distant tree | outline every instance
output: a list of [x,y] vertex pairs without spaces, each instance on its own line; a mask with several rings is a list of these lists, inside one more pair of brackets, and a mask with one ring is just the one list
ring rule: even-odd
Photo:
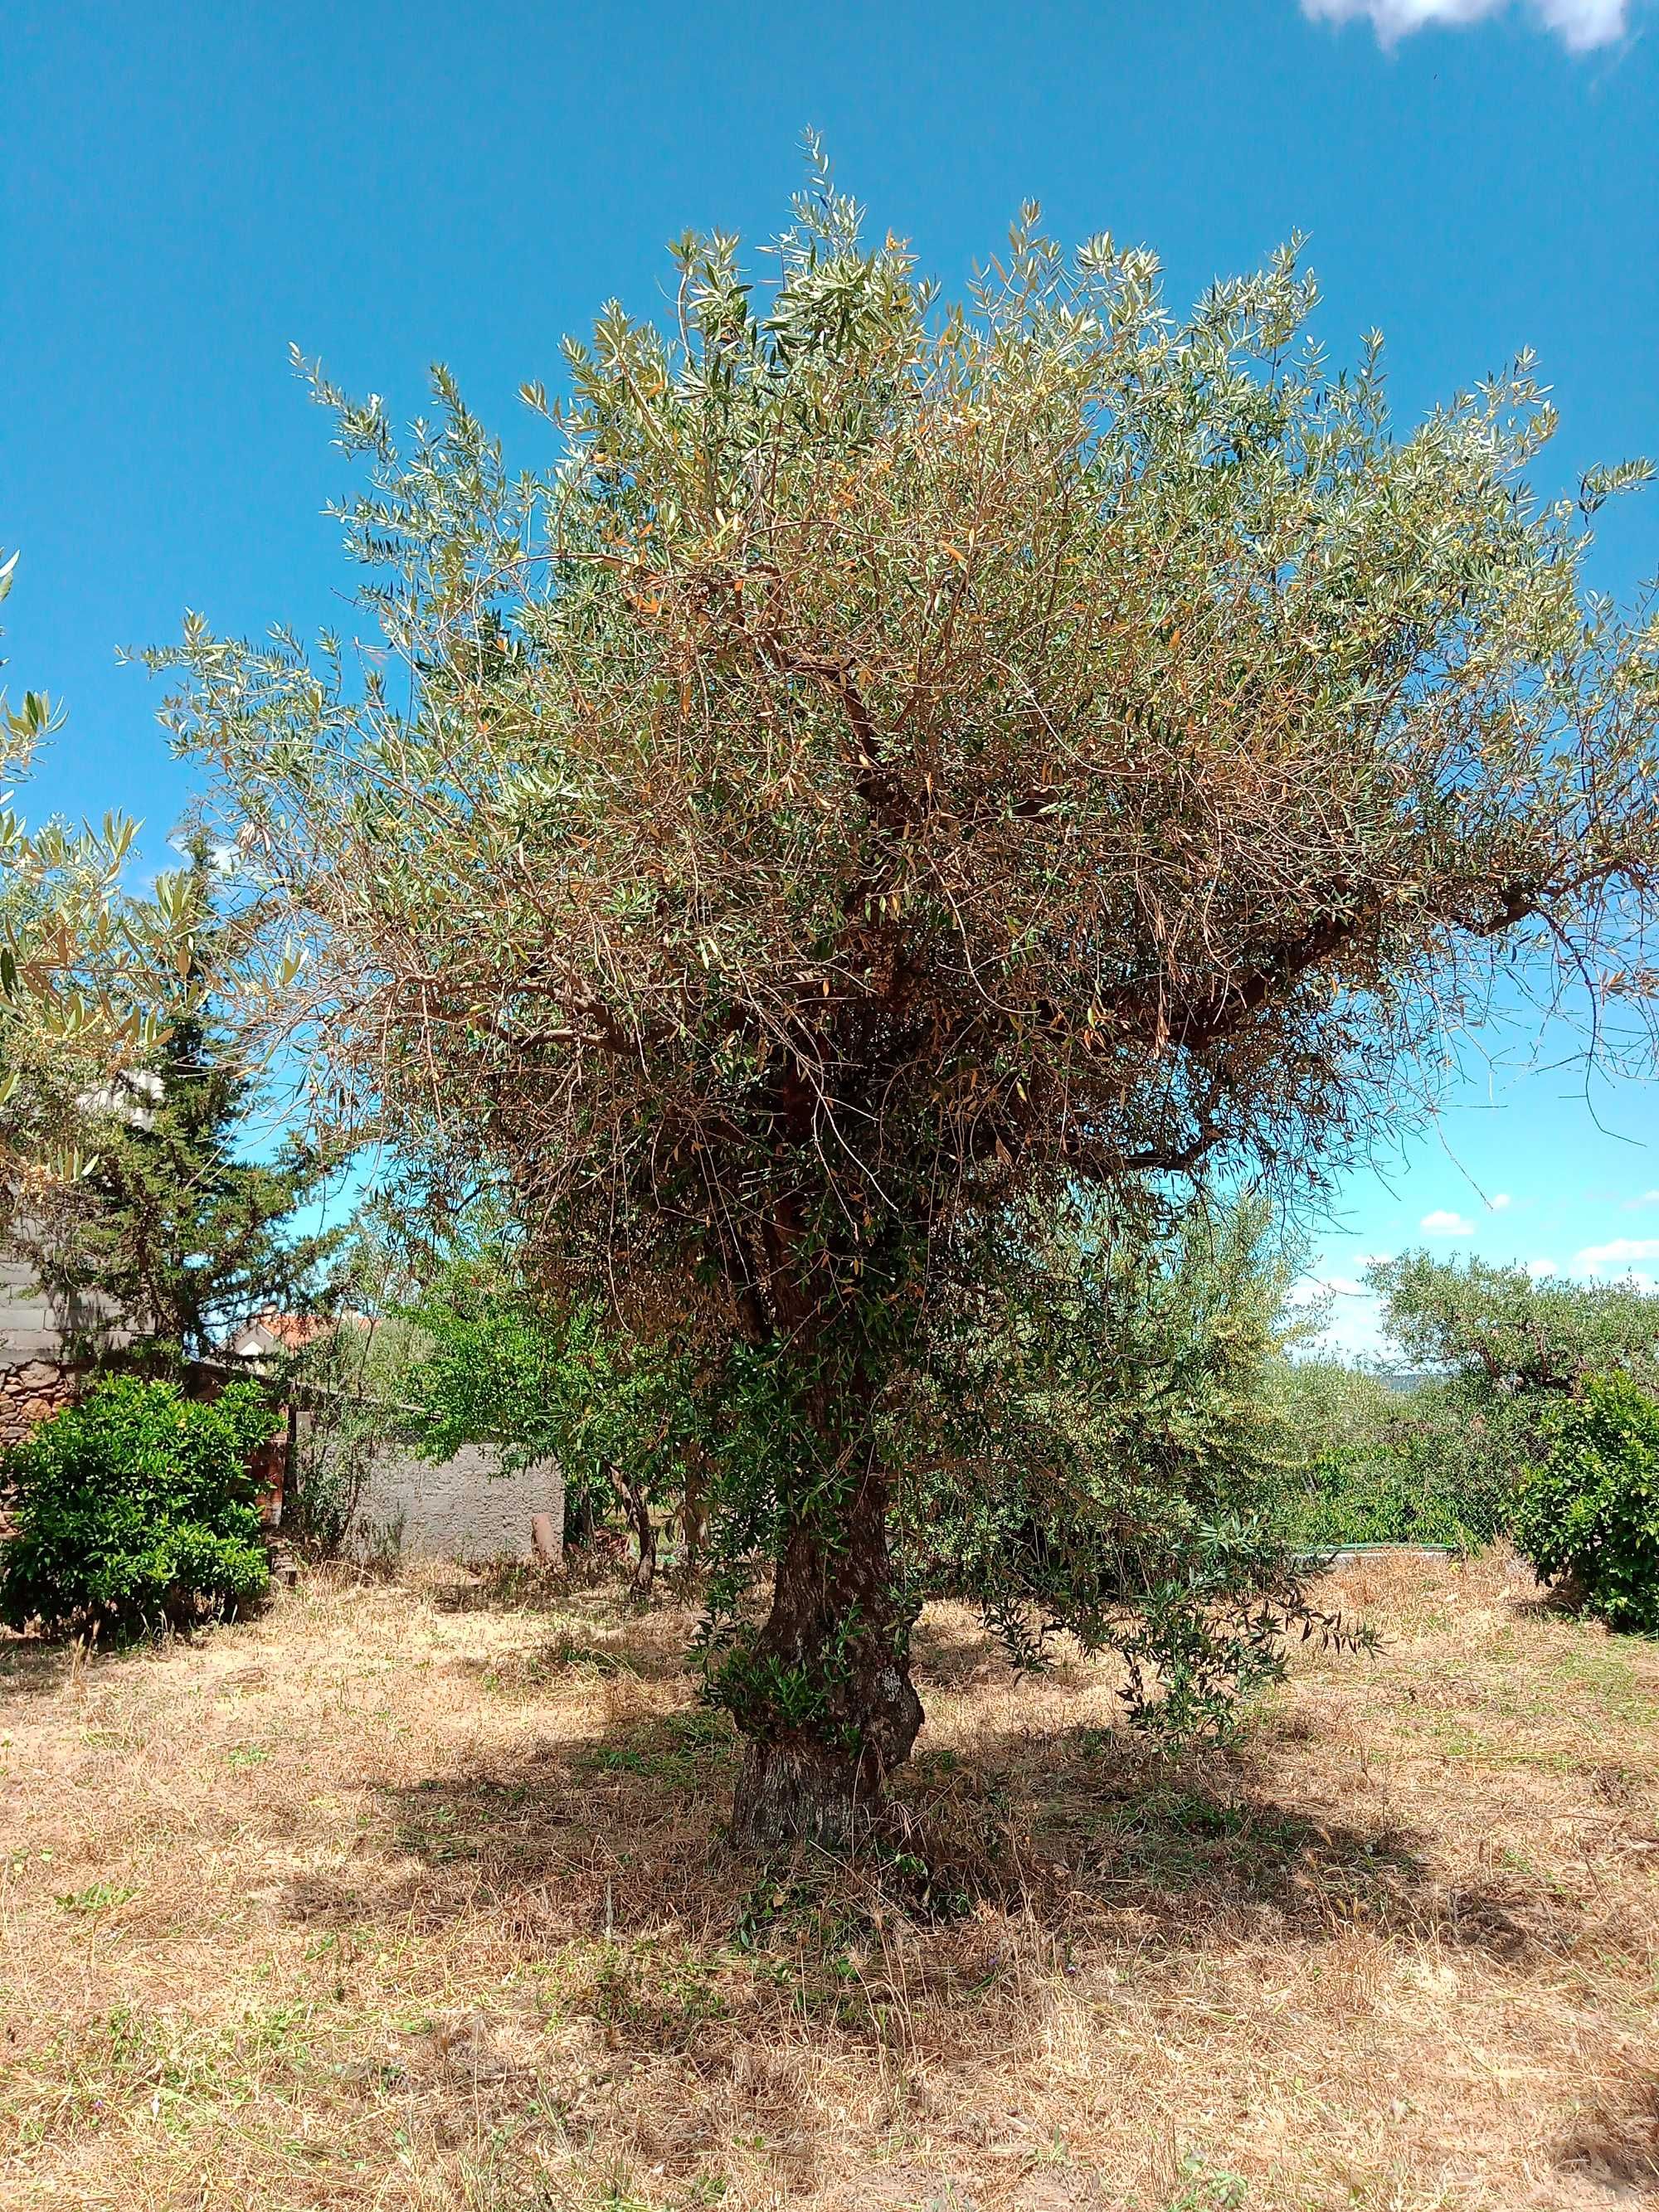
[[1287,1527],[1307,1549],[1367,1542],[1435,1544],[1466,1550],[1480,1547],[1505,1529],[1513,1500],[1513,1443],[1456,1378],[1414,1379],[1409,1388],[1394,1388],[1381,1374],[1334,1360],[1299,1358],[1278,1364],[1270,1379],[1270,1395],[1285,1431],[1284,1508]]
[[653,1586],[659,1553],[653,1505],[682,1501],[684,1462],[698,1419],[691,1362],[682,1354],[629,1338],[592,1303],[562,1308],[536,1304],[507,1273],[482,1278],[477,1266],[453,1267],[433,1281],[404,1316],[420,1333],[424,1350],[404,1376],[405,1430],[433,1459],[447,1458],[466,1444],[488,1444],[500,1452],[504,1470],[556,1459],[565,1482],[567,1521],[586,1534],[618,1506],[637,1546],[633,1590],[643,1597]]
[[[9,811],[0,817],[0,1236],[30,1218],[86,1171],[88,1158],[81,1097],[112,1082],[155,1045],[161,1032],[161,1002],[180,1003],[179,969],[188,965],[200,916],[194,883],[185,871],[159,875],[149,898],[134,897],[123,888],[122,875],[138,825],[109,814],[100,830],[72,830],[56,821],[32,833]],[[40,746],[60,727],[61,717],[45,694],[28,692],[17,709],[0,692],[0,780],[13,787],[28,776]],[[0,560],[0,601],[9,594],[19,556]]]
[[1532,1278],[1521,1266],[1438,1261],[1423,1249],[1369,1267],[1368,1280],[1382,1298],[1383,1326],[1411,1365],[1455,1378],[1493,1398],[1532,1398],[1577,1391],[1588,1374],[1624,1370],[1650,1383],[1659,1382],[1659,1298],[1629,1280],[1606,1282]]
[[118,1342],[126,1364],[160,1370],[211,1354],[235,1327],[263,1311],[313,1301],[340,1233],[300,1230],[294,1217],[318,1194],[331,1170],[325,1155],[291,1139],[263,1160],[245,1156],[260,1102],[258,1087],[216,1003],[222,947],[212,918],[211,878],[205,849],[198,848],[191,873],[191,908],[201,919],[170,993],[156,1000],[161,1034],[140,1062],[76,1098],[84,1161],[74,1186],[19,1230],[17,1242],[65,1311],[81,1316],[90,1352]]
[[1486,1538],[1509,1531],[1525,1471],[1547,1450],[1553,1408],[1583,1394],[1594,1377],[1623,1374],[1650,1392],[1659,1389],[1659,1299],[1629,1280],[1604,1283],[1530,1278],[1520,1266],[1442,1261],[1420,1249],[1370,1267],[1368,1279],[1382,1297],[1384,1331],[1425,1380],[1398,1403],[1383,1442],[1389,1480],[1413,1495],[1429,1513],[1437,1499],[1456,1514],[1463,1537]]
[[[1526,362],[1392,438],[1377,346],[1334,379],[1304,333],[1316,293],[1290,252],[1172,319],[1151,255],[1098,238],[1067,258],[1025,216],[965,304],[947,307],[896,240],[866,246],[856,209],[819,176],[778,246],[776,282],[757,296],[726,237],[681,242],[678,314],[665,333],[609,307],[568,368],[563,449],[550,475],[516,477],[441,374],[436,414],[400,456],[383,409],[315,385],[374,483],[345,514],[389,657],[236,644],[189,620],[168,718],[185,753],[210,765],[273,964],[286,945],[305,962],[272,1019],[315,1041],[327,1103],[461,1182],[488,1170],[510,1185],[532,1275],[612,1305],[633,1332],[724,1332],[763,1407],[769,1549],[718,1680],[748,1732],[735,1825],[751,1843],[850,1834],[872,1815],[922,1719],[908,1663],[911,1597],[892,1553],[896,1477],[882,1444],[943,1299],[1022,1246],[1000,1229],[1079,1188],[1250,1170],[1303,1187],[1431,1102],[1452,1040],[1495,990],[1596,1002],[1601,1051],[1641,1048],[1653,972],[1638,944],[1655,879],[1656,633],[1581,598],[1578,510],[1538,501],[1524,479],[1554,420]],[[1585,480],[1584,507],[1647,471],[1638,464]]]

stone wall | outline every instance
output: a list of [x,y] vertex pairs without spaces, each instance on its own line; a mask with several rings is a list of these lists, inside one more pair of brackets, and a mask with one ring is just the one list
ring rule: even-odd
[[70,1326],[38,1282],[29,1264],[15,1255],[0,1255],[0,1451],[19,1441],[40,1422],[72,1403],[88,1380],[88,1370],[66,1357]]
[[40,1422],[64,1409],[74,1401],[86,1379],[84,1370],[47,1358],[33,1358],[16,1364],[0,1366],[0,1452],[22,1439]]
[[562,1475],[556,1462],[545,1462],[520,1473],[501,1474],[497,1453],[468,1446],[447,1462],[434,1464],[389,1448],[378,1453],[349,1539],[349,1547],[361,1555],[479,1560],[533,1557],[532,1520],[538,1513],[550,1516],[556,1545],[562,1546],[564,1499]]

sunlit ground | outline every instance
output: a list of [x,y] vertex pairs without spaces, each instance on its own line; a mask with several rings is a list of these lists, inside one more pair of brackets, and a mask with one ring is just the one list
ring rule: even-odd
[[1037,1681],[1012,1677],[963,1612],[935,1608],[921,1639],[928,1723],[908,1789],[956,1852],[963,1895],[924,1921],[893,1879],[782,1869],[761,1880],[721,1842],[732,1747],[681,1669],[689,1612],[630,1613],[607,1592],[547,1595],[446,1573],[403,1585],[313,1577],[260,1620],[162,1650],[88,1659],[15,1641],[0,1644],[0,2202],[9,2208],[623,2208],[810,2206],[932,2212],[1331,2208],[1595,2208],[1659,2203],[1659,1649],[1551,1615],[1501,1556],[1461,1569],[1415,1564],[1349,1573],[1345,1594],[1386,1636],[1376,1658],[1303,1657],[1232,1751],[1163,1769],[1124,1737],[1110,1669],[1067,1666]]

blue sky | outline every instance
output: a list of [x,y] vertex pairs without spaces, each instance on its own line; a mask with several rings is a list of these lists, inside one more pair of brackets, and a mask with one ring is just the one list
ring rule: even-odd
[[[664,300],[664,240],[691,224],[766,233],[798,179],[801,129],[823,131],[842,183],[956,283],[1031,195],[1062,236],[1108,228],[1158,250],[1177,303],[1303,228],[1326,293],[1319,329],[1339,357],[1373,324],[1384,330],[1401,422],[1532,344],[1564,415],[1540,481],[1565,488],[1589,461],[1659,450],[1659,14],[1656,0],[1109,0],[1109,4],[761,6],[340,5],[120,5],[11,0],[0,23],[6,178],[0,221],[0,548],[23,551],[8,615],[9,682],[60,696],[71,717],[28,799],[30,812],[133,811],[155,859],[187,793],[154,726],[148,682],[114,650],[173,636],[187,605],[229,629],[338,621],[346,574],[322,507],[342,471],[286,362],[294,339],[349,386],[418,410],[428,363],[442,358],[526,465],[549,453],[514,396],[526,378],[557,379],[556,342],[614,294],[643,313]],[[1438,1131],[1379,1174],[1353,1176],[1311,1272],[1351,1285],[1363,1255],[1417,1243],[1583,1269],[1659,1268],[1659,1120],[1646,1091],[1603,1091],[1592,1113],[1572,1073],[1487,1079],[1472,1072]],[[1622,592],[1659,569],[1659,495],[1604,510],[1595,580]],[[1366,1301],[1336,1291],[1340,1340],[1369,1341]]]

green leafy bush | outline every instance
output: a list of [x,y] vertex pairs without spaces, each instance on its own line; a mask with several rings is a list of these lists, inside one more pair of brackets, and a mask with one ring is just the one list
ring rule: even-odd
[[190,1400],[173,1383],[126,1376],[104,1381],[80,1404],[46,1423],[7,1455],[3,1473],[13,1492],[15,1532],[0,1550],[0,1616],[20,1629],[36,1620],[48,1631],[109,1628],[126,1634],[234,1612],[264,1594],[269,1576],[250,1454],[271,1434],[271,1413],[264,1394],[252,1384],[234,1383],[211,1403]]
[[1515,1540],[1542,1577],[1571,1575],[1583,1594],[1584,1607],[1614,1628],[1659,1635],[1659,1404],[1623,1375],[1591,1378],[1581,1396],[1555,1407],[1547,1420],[1547,1449],[1541,1464],[1529,1470],[1520,1493],[1514,1524]]
[[1243,1698],[1281,1674],[1286,1638],[1300,1632],[1351,1645],[1359,1633],[1310,1599],[1279,1513],[1283,1425],[1269,1386],[1287,1334],[1284,1304],[1291,1272],[1261,1202],[1190,1206],[1177,1222],[1160,1223],[1081,1197],[1057,1216],[1033,1216],[1023,1267],[965,1296],[955,1332],[937,1332],[904,1409],[907,1477],[900,1532],[916,1596],[948,1594],[977,1604],[1018,1664],[1040,1664],[1048,1639],[1063,1628],[1090,1652],[1114,1649],[1127,1664],[1126,1699],[1133,1722],[1171,1746],[1228,1735]]
[[1462,1551],[1476,1550],[1507,1528],[1517,1471],[1527,1457],[1525,1434],[1517,1431],[1526,1409],[1473,1387],[1462,1377],[1429,1381],[1401,1393],[1371,1373],[1331,1361],[1284,1362],[1273,1382],[1273,1398],[1284,1426],[1284,1457],[1278,1498],[1281,1522],[1295,1543],[1312,1550],[1361,1543],[1443,1544]]

